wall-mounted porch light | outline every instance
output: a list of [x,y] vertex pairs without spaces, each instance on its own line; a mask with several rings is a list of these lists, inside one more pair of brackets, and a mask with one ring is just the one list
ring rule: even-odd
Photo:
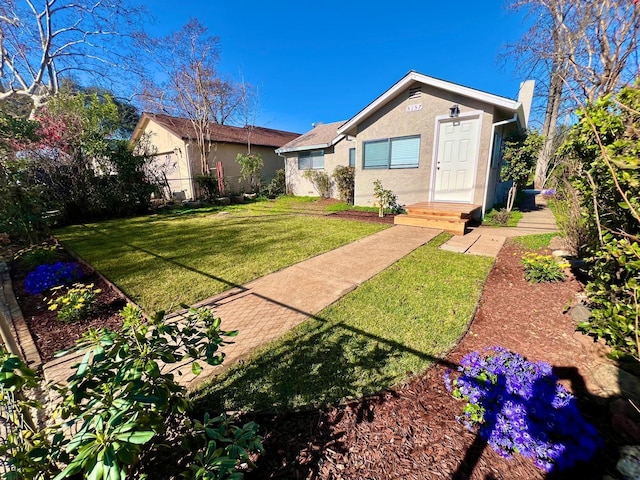
[[456,104],[455,104],[451,106],[450,109],[449,117],[454,118],[459,116],[460,112],[459,106]]

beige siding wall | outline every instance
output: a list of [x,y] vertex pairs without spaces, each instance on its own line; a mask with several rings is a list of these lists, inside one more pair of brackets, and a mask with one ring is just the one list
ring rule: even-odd
[[[409,99],[409,88],[357,126],[357,144],[355,205],[373,205],[373,183],[377,178],[381,181],[384,188],[392,190],[398,197],[399,204],[408,204],[431,200],[432,166],[434,151],[434,135],[436,123],[436,117],[448,115],[450,107],[454,104],[460,105],[461,115],[471,111],[481,110],[481,126],[478,165],[474,187],[475,191],[473,203],[482,205],[487,163],[491,141],[491,127],[493,120],[493,107],[489,105],[461,96],[422,85],[422,93],[419,98]],[[363,142],[367,141],[420,134],[419,168],[397,169],[375,169],[363,170],[362,165]],[[407,111],[409,105],[421,105],[421,110]]]
[[[304,170],[298,169],[298,156],[294,153],[286,158],[286,170],[287,192],[290,194],[300,196],[318,196],[319,194],[310,182],[303,177]],[[343,166],[348,165],[349,159],[349,149],[357,146],[355,140],[350,141],[343,139],[332,147],[324,150],[324,171],[331,176],[337,166]],[[332,177],[331,182],[331,196],[338,199],[339,195]]]

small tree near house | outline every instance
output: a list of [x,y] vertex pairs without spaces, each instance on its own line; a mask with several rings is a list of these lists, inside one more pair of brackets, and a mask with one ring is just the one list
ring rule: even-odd
[[526,185],[535,167],[537,158],[545,140],[539,133],[531,131],[521,131],[506,139],[503,157],[505,163],[502,167],[501,172],[501,177],[502,181],[513,181],[512,185],[508,193],[506,209],[509,213],[512,210],[518,189]]
[[240,166],[240,177],[239,181],[248,180],[250,184],[250,187],[253,193],[258,192],[260,187],[260,173],[264,163],[262,157],[259,153],[249,153],[245,154],[237,154],[236,161]]

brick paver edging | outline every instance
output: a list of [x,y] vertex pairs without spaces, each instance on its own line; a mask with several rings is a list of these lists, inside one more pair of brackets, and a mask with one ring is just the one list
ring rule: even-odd
[[4,259],[0,256],[0,322],[3,322],[13,336],[19,348],[23,358],[29,367],[36,369],[42,365],[42,361],[32,336],[27,325],[14,293],[8,267]]

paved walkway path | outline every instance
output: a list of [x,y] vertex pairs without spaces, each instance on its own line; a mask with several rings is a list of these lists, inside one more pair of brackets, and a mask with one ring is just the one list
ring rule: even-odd
[[[178,367],[183,374],[179,377],[181,383],[191,388],[216,375],[260,346],[276,338],[337,300],[361,284],[436,236],[441,230],[406,226],[395,226],[326,253],[317,256],[206,300],[195,305],[211,307],[222,320],[222,328],[226,330],[239,330],[239,335],[233,339],[234,343],[223,348],[226,356],[223,367],[206,367],[198,377],[194,377],[189,366]],[[72,365],[78,361],[80,355],[53,360],[44,366],[45,377],[50,380],[63,381],[70,375]],[[171,317],[179,317],[179,312]]]
[[463,253],[496,257],[508,237],[558,232],[558,230],[554,216],[541,195],[531,195],[522,208],[523,215],[516,227],[501,227],[481,226],[472,228],[470,233],[463,236],[455,236],[440,247],[443,249]]

